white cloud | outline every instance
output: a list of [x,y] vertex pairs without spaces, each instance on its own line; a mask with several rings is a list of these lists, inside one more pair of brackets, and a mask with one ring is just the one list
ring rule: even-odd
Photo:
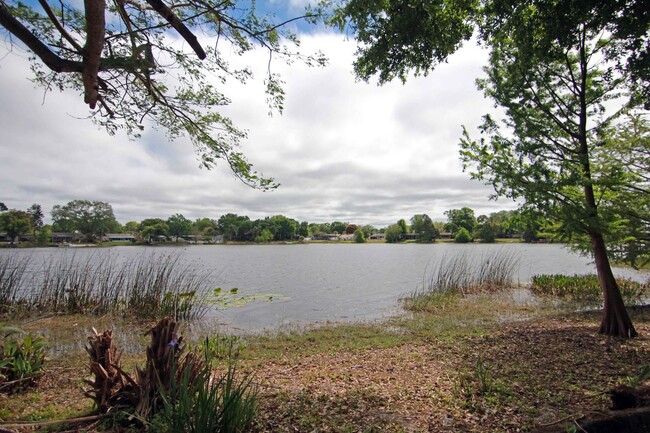
[[477,47],[467,46],[429,76],[413,78],[405,85],[395,82],[382,87],[355,81],[351,71],[354,43],[332,33],[304,36],[301,51],[306,52],[322,49],[330,58],[330,66],[319,70],[296,63],[289,67],[274,61],[273,66],[285,79],[287,97],[283,116],[268,117],[262,82],[268,56],[260,51],[243,58],[261,72],[257,80],[244,86],[230,82],[225,92],[234,102],[223,111],[239,126],[249,130],[249,139],[243,143],[243,150],[255,167],[283,184],[276,192],[264,193],[246,187],[232,176],[224,163],[212,171],[200,170],[191,145],[186,139],[170,144],[162,133],[148,129],[140,141],[130,141],[121,133],[111,137],[87,120],[78,120],[88,114],[80,95],[48,93],[42,105],[43,93],[26,80],[30,70],[25,59],[11,54],[0,61],[0,88],[2,140],[0,144],[0,181],[3,186],[0,200],[10,207],[23,209],[38,202],[48,211],[55,205],[82,198],[110,202],[120,222],[151,217],[166,217],[179,212],[190,218],[208,217],[217,218],[228,211],[256,218],[277,214],[313,222],[336,220],[383,225],[423,212],[442,220],[444,210],[468,205],[481,214],[513,206],[509,203],[493,203],[486,200],[491,189],[471,180],[461,171],[457,145],[463,123],[473,129],[491,106],[473,86],[485,56]]

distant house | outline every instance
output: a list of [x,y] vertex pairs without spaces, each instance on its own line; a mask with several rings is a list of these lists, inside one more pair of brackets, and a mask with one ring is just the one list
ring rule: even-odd
[[440,238],[443,239],[452,239],[452,233],[450,232],[440,232]]
[[344,234],[339,236],[339,240],[344,241],[353,241],[354,239],[354,234]]
[[224,236],[222,235],[216,235],[211,238],[211,242],[217,244],[223,244],[224,242]]
[[339,235],[337,234],[317,234],[319,235],[315,235],[311,238],[314,240],[327,241],[338,241],[339,239]]
[[413,232],[409,233],[403,234],[402,238],[405,240],[416,240],[420,239],[420,234],[418,233]]
[[57,232],[51,232],[51,239],[53,243],[75,243],[80,242],[83,236],[81,233],[73,232],[75,233]]
[[385,240],[385,234],[381,233],[374,233],[376,234],[372,234],[369,238],[371,240]]
[[136,238],[132,235],[128,234],[106,234],[103,238],[104,241],[111,242],[135,242]]

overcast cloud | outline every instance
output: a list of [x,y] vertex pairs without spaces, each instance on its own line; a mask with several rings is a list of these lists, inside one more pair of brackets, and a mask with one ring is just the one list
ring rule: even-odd
[[9,54],[0,60],[0,126],[2,133],[0,167],[0,200],[11,208],[24,209],[39,202],[48,215],[53,206],[77,199],[109,201],[120,223],[152,217],[166,218],[178,212],[191,219],[203,217],[217,218],[227,212],[247,215],[254,219],[277,214],[311,222],[342,221],[383,226],[418,213],[427,213],[435,220],[444,220],[444,210],[466,206],[476,209],[477,215],[516,207],[507,200],[492,202],[487,199],[492,190],[463,174],[457,151],[462,124],[473,130],[491,106],[473,86],[487,55],[470,43],[427,78],[412,78],[406,85],[396,82],[382,87],[355,81],[352,72],[354,43],[341,35],[324,33],[302,37],[302,51],[323,50],[331,61],[327,68],[312,68],[296,63],[289,68],[276,61],[273,68],[285,79],[286,100],[284,113],[269,118],[261,81],[267,58],[264,52],[253,53],[243,60],[257,67],[260,80],[245,85],[229,84],[225,92],[234,102],[223,111],[241,128],[249,130],[249,138],[242,143],[242,150],[258,170],[280,182],[280,189],[266,193],[251,189],[234,178],[225,164],[212,171],[201,170],[189,140],[169,143],[163,135],[149,128],[140,141],[131,141],[121,134],[111,137],[84,118],[88,113],[79,94],[45,93],[28,81],[30,71],[25,52]]

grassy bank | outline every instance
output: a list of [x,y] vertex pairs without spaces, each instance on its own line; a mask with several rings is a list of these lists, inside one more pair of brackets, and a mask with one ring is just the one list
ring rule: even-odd
[[[258,409],[251,432],[416,432],[425,431],[518,432],[608,407],[606,390],[636,377],[643,366],[650,363],[650,313],[644,308],[633,308],[630,312],[641,337],[626,342],[597,335],[599,312],[575,313],[575,304],[555,298],[523,296],[518,289],[472,293],[437,292],[424,309],[418,307],[406,315],[382,323],[336,325],[271,335],[230,337],[219,334],[219,329],[202,326],[196,332],[188,322],[181,332],[196,344],[206,335],[236,344],[240,370],[253,373],[258,390]],[[85,416],[92,412],[92,402],[82,396],[83,379],[89,375],[84,344],[92,328],[113,330],[116,342],[123,348],[123,369],[130,370],[143,361],[147,338],[142,335],[148,324],[111,317],[51,316],[13,322],[32,333],[43,335],[50,345],[49,361],[35,387],[10,395],[0,393],[0,419],[14,431],[70,431],[70,425],[16,427],[17,422],[32,423]],[[80,424],[81,431],[122,431],[125,416],[117,412],[100,422]]]

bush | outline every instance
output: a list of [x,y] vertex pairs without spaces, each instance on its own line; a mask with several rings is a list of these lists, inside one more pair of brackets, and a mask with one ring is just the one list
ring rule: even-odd
[[364,243],[366,240],[365,234],[362,229],[357,229],[354,233],[354,241],[357,243]]
[[17,336],[23,332],[17,328],[7,327],[0,327],[3,338],[0,348],[0,388],[11,390],[32,384],[36,376],[42,371],[45,361],[45,340],[41,337],[36,337],[29,333],[26,337],[21,339]]
[[472,242],[472,238],[469,232],[464,228],[460,228],[456,234],[454,239],[456,243],[467,243]]

